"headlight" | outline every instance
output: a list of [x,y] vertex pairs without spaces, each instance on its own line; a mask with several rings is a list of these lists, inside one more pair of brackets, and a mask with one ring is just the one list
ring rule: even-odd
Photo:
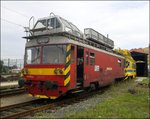
[[55,74],[59,74],[58,73],[57,67],[54,71]]

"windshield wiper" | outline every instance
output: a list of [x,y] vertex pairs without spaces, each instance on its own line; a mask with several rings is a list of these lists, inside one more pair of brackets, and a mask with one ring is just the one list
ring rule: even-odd
[[62,52],[63,54],[65,51],[64,49],[63,46],[57,46],[56,44],[56,47],[60,49]]
[[40,56],[40,55],[32,60],[31,59],[31,63],[34,63]]

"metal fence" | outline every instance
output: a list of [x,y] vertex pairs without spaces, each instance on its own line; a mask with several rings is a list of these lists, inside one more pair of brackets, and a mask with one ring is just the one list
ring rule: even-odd
[[11,59],[7,58],[9,59],[0,59],[3,61],[3,65],[9,67],[14,67],[19,69],[23,68],[24,62],[24,60],[22,59]]

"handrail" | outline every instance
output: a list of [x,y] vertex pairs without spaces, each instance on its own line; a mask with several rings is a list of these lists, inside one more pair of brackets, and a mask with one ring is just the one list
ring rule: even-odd
[[[53,14],[54,18],[56,15],[52,12],[49,14],[50,18],[50,24],[51,22],[51,17]],[[54,27],[55,29],[56,27],[56,20],[55,18]],[[47,23],[46,24],[47,26]]]
[[35,19],[33,15],[29,20],[29,31],[30,29],[30,25],[32,18],[33,20],[33,28],[34,26],[34,21]]

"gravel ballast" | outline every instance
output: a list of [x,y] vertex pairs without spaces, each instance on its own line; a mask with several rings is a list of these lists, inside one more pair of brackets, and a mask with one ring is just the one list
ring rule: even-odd
[[112,98],[112,96],[114,97],[120,95],[122,93],[126,93],[130,87],[135,87],[136,83],[135,81],[137,80],[134,79],[130,81],[124,81],[120,83],[118,83],[107,88],[106,89],[103,94],[97,94],[93,96],[90,97],[90,98],[83,100],[79,102],[68,105],[62,106],[64,107],[59,106],[53,109],[44,110],[44,111],[37,113],[33,116],[36,118],[64,118],[69,117],[66,115],[74,114],[78,114],[78,113],[86,111],[93,108],[100,103],[104,102],[107,98],[107,100]]
[[89,110],[87,109],[95,107],[98,103],[102,102],[105,98],[104,96],[102,99],[102,95],[98,94],[93,96],[92,96],[89,98],[76,103],[70,104],[72,105],[66,105],[62,107],[59,107],[59,106],[53,109],[46,110],[35,114],[35,118],[64,118],[69,114],[71,113],[69,112],[74,113],[80,113],[78,112]]

